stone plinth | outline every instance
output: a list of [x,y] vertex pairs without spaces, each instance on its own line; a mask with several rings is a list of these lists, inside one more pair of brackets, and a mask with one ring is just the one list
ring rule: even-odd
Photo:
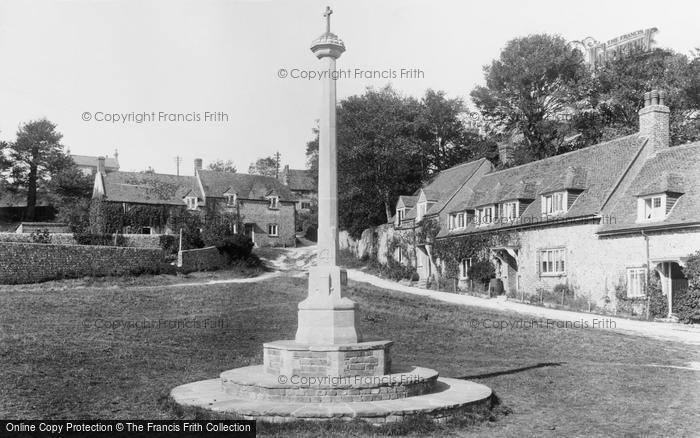
[[414,396],[389,400],[346,402],[286,402],[286,396],[279,395],[280,400],[251,399],[227,394],[222,387],[221,379],[204,380],[176,387],[171,392],[171,396],[177,404],[186,409],[189,407],[224,414],[234,414],[242,418],[276,423],[302,421],[354,420],[359,419],[375,425],[393,422],[398,422],[416,415],[422,415],[439,422],[468,413],[491,409],[492,390],[486,386],[469,381],[447,378],[439,378],[432,392]]
[[345,344],[321,345],[306,344],[298,343],[292,340],[282,340],[263,344],[264,354],[263,366],[266,373],[290,379],[294,376],[312,377],[382,376],[391,373],[391,359],[390,348],[393,342],[385,340]]
[[370,401],[391,400],[416,396],[434,392],[437,385],[438,373],[431,369],[414,367],[390,374],[379,376],[315,377],[293,376],[274,376],[266,373],[263,367],[258,365],[235,369],[224,372],[220,375],[223,390],[226,394],[240,399],[267,400],[294,403],[364,402]]

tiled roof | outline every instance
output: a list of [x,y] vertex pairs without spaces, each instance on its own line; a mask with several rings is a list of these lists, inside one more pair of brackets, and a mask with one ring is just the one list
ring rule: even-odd
[[106,201],[151,204],[184,205],[184,198],[189,192],[193,192],[203,202],[203,197],[195,176],[180,176],[165,174],[158,174],[116,171],[107,173],[102,176],[104,185]]
[[[98,164],[98,156],[72,155],[71,156],[73,160],[77,166],[89,167],[93,167],[97,168]],[[117,159],[112,157],[105,157],[105,167],[108,169],[119,170],[119,164]]]
[[317,188],[312,176],[307,170],[299,169],[287,169],[287,183],[288,187],[292,190],[309,191],[317,191]]
[[426,216],[439,214],[445,206],[457,191],[487,160],[483,158],[481,159],[469,162],[441,171],[430,181],[423,187],[423,191],[429,200],[435,202],[426,213]]
[[[644,143],[644,139],[636,134],[552,157],[484,175],[473,187],[464,186],[463,193],[458,193],[445,211],[455,212],[513,199],[520,191],[524,198],[533,200],[521,214],[520,219],[541,220],[541,197],[536,195],[555,187],[562,190],[566,188],[584,190],[565,214],[555,217],[559,220],[586,217],[598,214],[617,181],[624,173]],[[514,225],[507,223],[496,223],[479,227],[471,222],[465,229],[449,231],[443,227],[438,237],[509,227]]]
[[294,201],[295,199],[289,188],[273,177],[237,173],[200,170],[198,173],[205,193],[207,197],[215,197],[219,198],[224,197],[224,193],[230,190],[236,193],[239,198],[250,199],[262,199],[271,194],[276,194],[283,201]]
[[[604,233],[626,230],[633,230],[656,227],[677,226],[700,223],[700,141],[660,151],[648,158],[622,198],[611,208],[610,215],[611,219],[601,225],[599,232]],[[665,192],[665,191],[682,193],[664,220],[651,222],[637,223],[637,196],[640,195]]]
[[414,207],[417,201],[418,197],[416,196],[405,196],[405,195],[399,197],[399,201],[397,202],[402,202],[405,208],[410,208]]

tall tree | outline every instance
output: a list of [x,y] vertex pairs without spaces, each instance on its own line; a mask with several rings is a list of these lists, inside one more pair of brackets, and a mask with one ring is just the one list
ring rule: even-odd
[[224,172],[236,173],[237,169],[234,164],[232,160],[217,159],[213,162],[209,163],[208,168],[210,170]]
[[422,143],[416,134],[422,113],[420,102],[413,98],[403,96],[388,86],[379,90],[369,89],[363,95],[349,97],[341,102],[337,113],[338,129],[339,218],[341,226],[356,235],[367,227],[387,222],[392,217],[394,204],[400,194],[409,193],[418,188],[424,175],[421,162],[422,154]]
[[248,170],[248,174],[265,175],[263,176],[277,177],[279,173],[279,162],[275,157],[269,156],[270,157],[259,158],[255,163],[251,163]]
[[48,184],[49,194],[53,204],[58,209],[56,219],[60,222],[68,224],[71,228],[73,232],[81,232],[86,231],[89,227],[89,212],[94,182],[94,177],[85,175],[75,164],[71,158],[68,156],[61,170],[52,176],[51,180]]
[[495,133],[521,133],[526,147],[534,160],[558,153],[568,132],[568,124],[560,117],[580,99],[577,86],[588,77],[581,52],[570,47],[563,38],[542,34],[513,39],[507,43],[497,60],[484,67],[486,86],[478,86],[471,93],[472,99]]
[[60,142],[62,135],[56,131],[56,125],[46,119],[41,119],[26,123],[19,128],[15,142],[9,145],[9,156],[12,163],[9,178],[13,186],[27,189],[27,208],[25,217],[29,220],[34,220],[37,195],[37,188],[50,180],[51,176],[56,174],[69,163],[70,158],[66,155]]

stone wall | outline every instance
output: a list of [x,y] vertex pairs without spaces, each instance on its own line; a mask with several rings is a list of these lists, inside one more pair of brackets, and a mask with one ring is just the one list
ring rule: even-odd
[[[124,247],[143,248],[160,248],[160,235],[154,234],[124,234]],[[0,233],[0,242],[29,243],[33,243],[31,234],[23,233],[6,233]],[[49,233],[50,244],[67,245],[76,245],[77,243],[74,237],[73,233]]]
[[133,274],[147,272],[158,272],[163,262],[163,251],[155,248],[134,248],[99,246],[66,245],[0,242],[0,284],[32,283],[65,278],[77,278],[87,276],[100,276]]
[[184,273],[198,271],[207,271],[220,269],[226,266],[226,260],[217,248],[212,246],[205,248],[179,251],[178,256],[178,261],[177,265],[180,271]]
[[[355,239],[346,231],[339,232],[339,249],[350,251],[356,258],[361,259],[364,257],[376,257],[379,263],[386,265],[388,262],[388,251],[392,241],[396,239],[403,241],[402,257],[401,262],[405,265],[410,263],[415,267],[414,252],[412,248],[412,230],[396,230],[392,224],[384,224],[374,228],[365,229],[359,239]],[[393,258],[398,261],[398,249],[394,250]]]

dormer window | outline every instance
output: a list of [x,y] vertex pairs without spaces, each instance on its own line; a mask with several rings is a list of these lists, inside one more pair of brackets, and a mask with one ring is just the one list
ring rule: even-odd
[[275,196],[270,196],[269,199],[269,208],[272,209],[278,209],[279,201],[279,197]]
[[515,221],[519,216],[519,201],[509,201],[511,202],[506,202],[501,205],[502,214],[502,218],[509,221]]
[[226,205],[229,206],[235,206],[237,202],[237,195],[235,194],[228,194],[225,196],[226,200]]
[[198,201],[197,197],[191,196],[189,196],[185,198],[185,200],[188,210],[196,210]]
[[479,226],[483,226],[491,224],[494,220],[497,210],[495,205],[490,205],[482,207],[476,209],[477,225]]
[[466,215],[463,211],[459,213],[454,213],[450,214],[449,218],[448,229],[461,229],[466,227]]
[[567,192],[557,192],[549,194],[543,195],[541,199],[542,203],[542,215],[552,215],[562,213],[566,211],[567,199]]
[[639,198],[638,203],[638,219],[641,221],[649,221],[662,220],[666,214],[666,195],[661,193],[660,195],[656,195]]

